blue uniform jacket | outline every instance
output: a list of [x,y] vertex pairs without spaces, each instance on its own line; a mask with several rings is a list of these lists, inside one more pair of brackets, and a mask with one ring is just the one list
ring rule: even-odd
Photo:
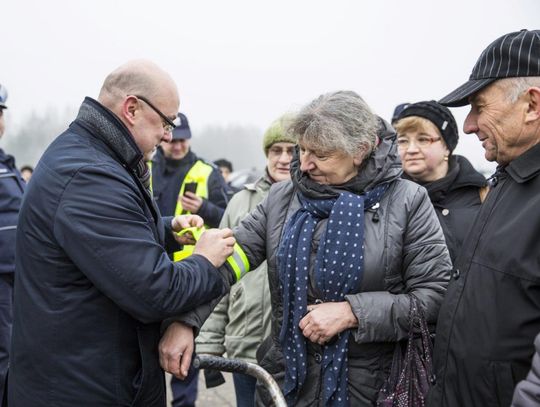
[[13,273],[15,266],[15,235],[18,216],[25,185],[25,183],[15,165],[15,162],[13,157],[4,153],[0,148],[0,274]]

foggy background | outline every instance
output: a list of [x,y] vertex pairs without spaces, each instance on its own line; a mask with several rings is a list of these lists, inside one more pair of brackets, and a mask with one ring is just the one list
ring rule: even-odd
[[[179,87],[182,111],[189,119],[193,134],[192,147],[197,154],[210,160],[226,157],[238,168],[263,167],[262,135],[267,126],[283,113],[297,109],[322,93],[342,89],[354,90],[362,96],[377,114],[389,121],[395,104],[440,98],[466,81],[481,51],[496,38],[509,31],[540,28],[540,0],[463,0],[443,1],[429,0],[329,1],[308,0],[241,1],[96,0],[89,2],[70,0],[3,0],[0,10],[2,41],[0,64],[0,81],[9,91],[6,132],[0,143],[0,147],[16,157],[18,165],[35,164],[46,147],[73,119],[84,96],[97,97],[102,81],[108,73],[127,60],[141,57],[153,60],[172,75]],[[466,155],[478,169],[489,173],[495,166],[483,160],[483,150],[475,136],[462,134],[456,153]],[[453,110],[461,129],[467,107]]]

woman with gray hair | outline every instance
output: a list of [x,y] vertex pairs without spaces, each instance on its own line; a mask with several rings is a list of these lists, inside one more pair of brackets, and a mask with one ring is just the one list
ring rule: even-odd
[[[234,229],[235,238],[244,251],[252,269],[267,259],[272,308],[272,334],[262,344],[257,355],[259,364],[271,373],[281,386],[290,406],[372,406],[389,372],[396,342],[408,337],[411,295],[415,297],[428,322],[434,325],[448,282],[451,264],[442,231],[425,189],[414,183],[403,179],[394,133],[390,126],[374,115],[364,101],[355,92],[341,91],[322,95],[301,110],[290,123],[289,130],[298,138],[298,149],[291,165],[291,180],[273,185],[266,199]],[[258,388],[258,404],[266,406],[272,404],[263,389]]]

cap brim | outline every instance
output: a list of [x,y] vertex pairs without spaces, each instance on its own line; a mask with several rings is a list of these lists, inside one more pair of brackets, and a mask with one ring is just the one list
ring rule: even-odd
[[4,103],[0,103],[0,108],[3,109],[7,109],[7,107]]
[[173,130],[172,134],[172,138],[173,140],[186,139],[190,139],[191,137],[191,133],[190,129],[181,129],[177,128]]
[[470,103],[469,102],[468,98],[475,93],[482,89],[486,86],[498,79],[496,78],[486,78],[488,79],[470,80],[446,96],[439,100],[439,103],[445,106],[450,107],[455,107],[464,106]]

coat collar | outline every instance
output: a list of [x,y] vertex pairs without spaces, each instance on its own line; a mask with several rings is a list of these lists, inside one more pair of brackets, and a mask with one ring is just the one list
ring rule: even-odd
[[89,130],[91,134],[105,143],[115,154],[123,164],[132,169],[136,169],[142,160],[143,156],[132,135],[128,129],[120,119],[111,111],[97,101],[87,96],[81,106],[77,117],[76,122],[85,128]]
[[506,172],[518,183],[523,183],[537,176],[540,172],[540,142],[512,161],[506,168]]

